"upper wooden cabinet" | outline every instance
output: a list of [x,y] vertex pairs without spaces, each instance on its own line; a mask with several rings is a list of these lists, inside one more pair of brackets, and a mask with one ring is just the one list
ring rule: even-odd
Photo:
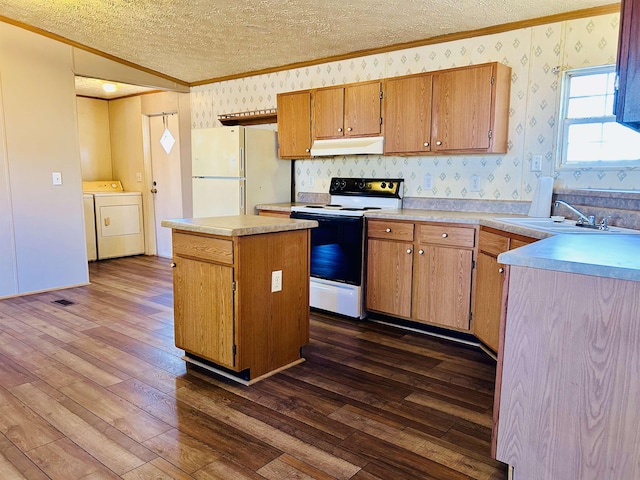
[[385,154],[419,154],[431,152],[431,112],[433,75],[429,74],[414,75],[386,80],[384,84],[384,106],[383,110],[384,120]]
[[312,91],[312,111],[313,139],[320,139],[341,138],[347,136],[355,136],[360,137],[381,135],[381,81],[374,81],[336,87],[323,88]]
[[507,153],[507,143],[511,68],[498,63],[489,63],[397,78],[385,81],[384,120],[385,154],[466,153]]
[[614,105],[614,112],[616,116],[616,121],[640,132],[640,45],[637,40],[640,36],[640,5],[635,0],[622,0],[621,5],[619,42],[616,68],[617,72],[617,87]]
[[311,138],[311,96],[310,91],[301,91],[279,94],[277,96],[278,118],[278,154],[280,158],[310,158]]

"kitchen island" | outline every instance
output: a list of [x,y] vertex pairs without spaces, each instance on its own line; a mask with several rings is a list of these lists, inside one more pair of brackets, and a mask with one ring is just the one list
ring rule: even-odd
[[302,361],[301,349],[309,340],[309,229],[317,226],[317,222],[249,215],[162,220],[162,226],[172,228],[174,280],[174,313],[175,345],[185,351],[185,359],[190,366],[197,366],[245,384],[249,384]]
[[500,255],[497,260],[510,266],[505,316],[503,321],[504,337],[499,353],[496,398],[500,408],[494,409],[496,459],[512,465],[515,479],[640,479],[640,438],[637,427],[640,420],[640,235],[557,235],[556,236]]

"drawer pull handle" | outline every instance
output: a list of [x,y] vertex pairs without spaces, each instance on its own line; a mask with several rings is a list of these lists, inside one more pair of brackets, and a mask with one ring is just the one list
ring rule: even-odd
[[170,265],[171,268],[175,268],[176,267],[176,263],[174,262],[173,261]]
[[448,238],[448,233],[443,233],[442,236],[442,238]]
[[498,272],[502,274],[503,272],[504,274],[504,268],[500,267],[498,270]]
[[425,254],[424,253],[424,250],[422,249],[420,249],[418,253],[421,255]]
[[391,228],[386,228],[386,233],[391,233],[392,229],[391,231]]
[[412,252],[412,250],[411,249],[407,249],[406,252],[407,254],[411,254]]

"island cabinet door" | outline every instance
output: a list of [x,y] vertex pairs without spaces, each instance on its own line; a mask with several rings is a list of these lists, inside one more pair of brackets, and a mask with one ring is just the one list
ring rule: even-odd
[[188,352],[229,368],[234,368],[234,310],[233,267],[226,266],[180,257],[175,258],[174,278],[174,308],[175,342],[176,346]]

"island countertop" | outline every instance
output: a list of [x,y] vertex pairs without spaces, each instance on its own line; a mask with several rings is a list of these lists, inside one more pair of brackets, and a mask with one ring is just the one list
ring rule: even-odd
[[235,216],[228,216],[193,218],[169,219],[161,221],[162,226],[174,229],[213,235],[228,236],[243,236],[313,228],[318,227],[318,222],[313,220],[308,220],[281,218],[253,215],[237,215]]
[[600,235],[566,234],[559,235],[512,250],[503,253],[498,256],[498,261],[505,264],[572,273],[634,281],[640,281],[640,235]]

